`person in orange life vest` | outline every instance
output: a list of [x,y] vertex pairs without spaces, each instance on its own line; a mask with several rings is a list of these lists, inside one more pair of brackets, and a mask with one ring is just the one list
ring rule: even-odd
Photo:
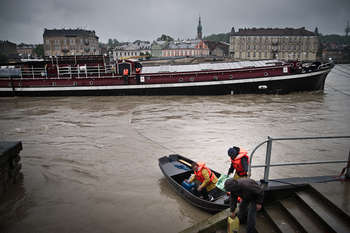
[[135,70],[136,74],[136,83],[139,84],[140,84],[140,76],[141,68],[137,67]]
[[231,160],[231,164],[227,174],[228,175],[232,174],[235,170],[236,170],[234,178],[236,180],[240,178],[247,177],[249,161],[249,159],[247,151],[241,148],[234,146],[231,148],[229,148],[228,152],[228,156],[229,156]]
[[123,69],[124,84],[128,84],[128,78],[129,70],[126,68]]
[[220,193],[220,189],[216,188],[216,184],[218,180],[215,174],[210,169],[206,167],[204,163],[199,163],[193,162],[191,165],[194,173],[188,180],[187,182],[191,183],[192,182],[196,180],[197,180],[201,183],[197,188],[197,192],[201,195],[207,200],[211,201],[218,197]]

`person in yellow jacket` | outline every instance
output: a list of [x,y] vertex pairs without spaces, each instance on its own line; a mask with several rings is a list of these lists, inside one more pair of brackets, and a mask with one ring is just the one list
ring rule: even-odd
[[191,164],[194,174],[191,175],[187,182],[191,183],[196,180],[197,180],[201,183],[200,184],[197,188],[197,192],[201,195],[202,195],[204,199],[211,201],[215,199],[215,198],[219,196],[220,191],[221,190],[216,187],[216,184],[218,180],[215,174],[207,167],[206,167],[205,163],[198,162],[198,163],[194,162]]

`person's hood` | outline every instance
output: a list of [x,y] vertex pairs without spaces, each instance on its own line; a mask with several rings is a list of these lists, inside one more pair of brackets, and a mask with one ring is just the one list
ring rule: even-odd
[[224,186],[226,191],[233,192],[237,191],[239,189],[238,182],[232,178],[227,180],[226,179]]

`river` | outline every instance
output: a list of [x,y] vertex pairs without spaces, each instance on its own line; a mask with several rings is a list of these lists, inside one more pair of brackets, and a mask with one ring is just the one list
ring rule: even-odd
[[[227,153],[228,147],[235,145],[243,147],[250,152],[268,136],[275,137],[350,135],[350,65],[337,65],[328,76],[324,92],[309,92],[284,95],[169,96],[52,97],[39,98],[27,97],[0,98],[0,141],[20,140],[23,144],[21,159],[24,180],[5,196],[0,204],[0,232],[8,233],[31,232],[41,233],[84,232],[177,232],[186,228],[210,215],[190,205],[178,196],[166,181],[158,166],[158,158],[173,153],[178,153],[198,161],[204,161],[210,167],[220,172],[227,172],[230,163]],[[272,162],[284,162],[331,159],[346,159],[349,153],[349,139],[278,142],[273,143]],[[337,175],[343,166],[335,165],[279,167],[270,169],[271,178],[318,175]],[[254,154],[253,164],[262,164],[265,158],[265,146]],[[262,179],[263,169],[253,169],[252,174],[253,179]]]

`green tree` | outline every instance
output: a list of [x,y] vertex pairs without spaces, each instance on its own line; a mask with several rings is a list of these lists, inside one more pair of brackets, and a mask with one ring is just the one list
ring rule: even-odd
[[3,64],[8,63],[8,56],[2,53],[0,53],[0,64]]
[[108,39],[108,43],[107,43],[109,47],[112,47],[113,45],[113,40],[112,39]]
[[221,33],[217,34],[212,34],[208,36],[204,37],[204,40],[215,41],[217,42],[222,41],[228,43],[229,43],[230,37],[230,33]]
[[39,57],[43,58],[44,56],[44,49],[43,44],[37,44],[39,45],[35,45],[37,46],[33,49],[32,54],[35,54]]
[[119,41],[117,39],[113,39],[113,46],[118,46],[119,45]]
[[175,40],[171,37],[167,35],[163,34],[162,33],[161,37],[157,38],[157,41],[168,41],[169,42]]

